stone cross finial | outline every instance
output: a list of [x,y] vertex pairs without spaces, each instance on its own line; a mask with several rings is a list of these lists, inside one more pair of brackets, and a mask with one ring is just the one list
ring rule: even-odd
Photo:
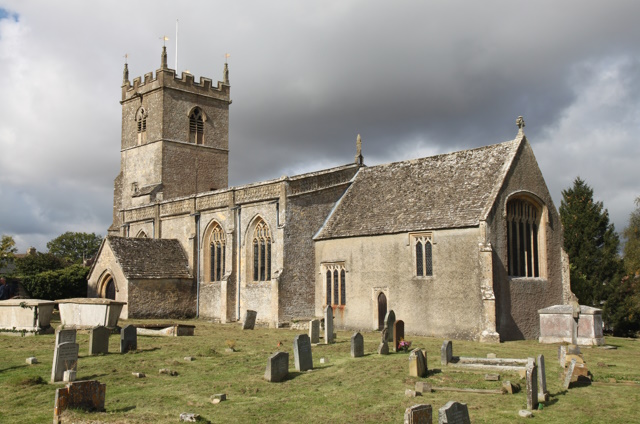
[[166,69],[168,68],[167,61],[167,57],[166,46],[163,46],[161,57],[161,69]]
[[129,75],[127,59],[128,59],[128,54],[126,54],[124,55],[125,61],[123,75],[123,84],[125,84],[127,83],[129,79]]
[[517,125],[519,129],[518,134],[522,134],[524,132],[525,122],[522,116],[519,116],[516,121],[516,125]]
[[226,61],[224,65],[223,78],[223,84],[228,85],[230,85],[229,80],[229,74],[228,65]]
[[362,135],[358,134],[356,144],[357,150],[355,158],[355,163],[358,165],[363,165],[362,144],[361,136]]

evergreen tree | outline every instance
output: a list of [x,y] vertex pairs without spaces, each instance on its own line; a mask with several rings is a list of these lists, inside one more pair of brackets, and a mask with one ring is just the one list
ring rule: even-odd
[[625,240],[624,253],[624,261],[625,269],[628,275],[633,276],[640,273],[640,197],[635,199],[636,208],[630,215],[628,227],[624,230],[623,235]]
[[603,208],[602,202],[595,202],[593,198],[593,189],[586,184],[581,178],[577,177],[574,181],[573,187],[562,191],[562,199],[560,209],[560,216],[564,229],[564,247],[569,256],[571,264],[571,288],[578,298],[581,304],[599,307],[613,291],[614,287],[620,279],[622,267],[618,256],[619,240],[613,224],[609,222],[608,211]]

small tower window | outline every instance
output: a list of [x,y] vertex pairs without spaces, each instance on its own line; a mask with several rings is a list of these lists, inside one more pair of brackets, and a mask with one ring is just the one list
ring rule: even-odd
[[136,118],[135,118],[137,129],[137,144],[139,145],[145,143],[147,139],[146,134],[147,125],[146,122],[147,117],[147,113],[145,109],[141,107],[136,114]]
[[204,116],[200,108],[196,107],[191,113],[189,117],[189,142],[197,144],[202,145],[204,141]]

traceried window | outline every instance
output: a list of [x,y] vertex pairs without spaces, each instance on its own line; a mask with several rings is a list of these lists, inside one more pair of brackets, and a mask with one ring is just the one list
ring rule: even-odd
[[520,198],[508,201],[507,206],[507,239],[508,261],[508,274],[512,277],[540,277],[539,239],[540,221],[541,216],[540,209],[530,201]]
[[210,281],[221,281],[225,274],[225,268],[226,238],[223,229],[216,223],[210,234],[209,243],[210,241],[209,250],[209,263]]
[[421,233],[419,234],[411,234],[411,240],[413,245],[415,269],[415,275],[419,277],[429,277],[433,276],[433,242],[431,233]]
[[147,116],[147,111],[142,107],[137,111],[135,119],[137,128],[137,141],[138,145],[145,143],[147,139],[146,137],[147,123],[146,124]]
[[325,278],[325,305],[346,305],[346,271],[344,263],[327,263],[322,265],[326,271],[324,272]]
[[269,228],[264,220],[260,220],[255,228],[253,238],[253,281],[266,281],[271,279],[271,237]]
[[189,117],[189,142],[197,144],[203,144],[204,138],[204,116],[202,111],[200,108],[196,107],[191,113]]

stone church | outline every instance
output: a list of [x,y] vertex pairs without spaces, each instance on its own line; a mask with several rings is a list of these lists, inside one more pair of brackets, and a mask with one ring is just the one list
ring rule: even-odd
[[126,63],[122,88],[121,168],[114,184],[113,222],[88,276],[89,295],[126,301],[123,318],[196,317],[224,322],[237,321],[248,308],[257,311],[258,320],[277,328],[302,319],[321,316],[326,305],[333,306],[336,327],[348,329],[380,329],[386,312],[393,309],[408,333],[449,338],[491,341],[537,338],[539,334],[538,309],[566,302],[570,293],[567,255],[562,250],[563,227],[519,118],[515,140],[437,156],[368,167],[364,164],[359,135],[354,161],[334,168],[229,188],[228,182],[230,82],[226,63],[221,83],[202,77],[198,83],[189,72],[179,77],[167,65],[167,54],[163,47],[160,69],[130,82]]

